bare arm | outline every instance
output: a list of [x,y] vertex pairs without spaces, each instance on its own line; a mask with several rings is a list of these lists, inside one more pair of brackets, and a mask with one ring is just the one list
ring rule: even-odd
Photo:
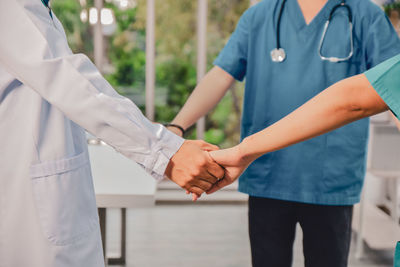
[[335,84],[312,99],[289,115],[273,125],[247,138],[243,142],[242,147],[245,156],[254,159],[266,153],[280,149],[325,133],[331,131],[351,122],[385,111],[388,107],[370,84],[365,75],[361,74],[344,80]]
[[[229,74],[219,67],[215,66],[210,70],[197,86],[181,110],[171,123],[179,125],[185,129],[189,128],[192,125],[200,118],[206,114],[213,108],[214,108],[234,82],[234,78]],[[169,129],[179,135],[182,133],[176,128],[170,127]]]
[[325,133],[340,127],[353,121],[385,111],[388,107],[370,84],[365,75],[361,74],[341,81],[333,85],[278,122],[263,130],[244,139],[242,143],[235,147],[225,150],[211,152],[211,156],[220,164],[226,168],[225,178],[221,181],[208,192],[211,193],[233,182],[247,167],[250,163],[262,155],[280,149]]

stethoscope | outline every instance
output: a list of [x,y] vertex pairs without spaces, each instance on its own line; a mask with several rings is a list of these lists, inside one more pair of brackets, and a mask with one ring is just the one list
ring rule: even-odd
[[41,1],[43,4],[48,10],[50,16],[53,21],[52,9],[51,11],[50,3],[49,5],[50,0],[41,0]]
[[[322,36],[319,44],[318,53],[321,59],[326,61],[335,62],[340,62],[349,60],[352,57],[354,48],[353,47],[353,36],[352,31],[353,27],[352,20],[352,12],[349,6],[345,2],[345,0],[342,0],[340,4],[335,5],[331,11],[328,19],[325,24]],[[323,56],[321,52],[325,37],[331,20],[336,10],[342,7],[346,8],[348,14],[350,34],[350,45],[351,49],[349,55],[343,58],[335,57],[327,57]],[[286,57],[285,51],[280,45],[280,33],[281,19],[283,10],[287,0],[283,0],[279,13],[277,24],[276,39],[277,43],[276,47],[271,52],[271,58],[273,62],[277,62],[279,63],[284,61]]]

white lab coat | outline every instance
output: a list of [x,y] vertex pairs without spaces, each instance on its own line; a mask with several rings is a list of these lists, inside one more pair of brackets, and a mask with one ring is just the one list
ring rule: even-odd
[[85,55],[73,55],[68,46],[62,26],[54,15],[54,24],[45,6],[38,0],[0,0],[0,198],[0,267],[98,267],[104,265],[96,206],[85,136],[83,128],[105,141],[118,151],[140,164],[155,177],[162,177],[169,159],[181,146],[183,139],[174,135],[161,126],[153,124],[144,118],[139,109],[129,100],[118,95]]

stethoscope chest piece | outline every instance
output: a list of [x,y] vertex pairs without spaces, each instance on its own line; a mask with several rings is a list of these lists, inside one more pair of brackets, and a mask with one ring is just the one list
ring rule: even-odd
[[276,48],[272,50],[270,54],[271,54],[271,58],[273,62],[283,62],[285,60],[286,56],[285,50],[282,48]]

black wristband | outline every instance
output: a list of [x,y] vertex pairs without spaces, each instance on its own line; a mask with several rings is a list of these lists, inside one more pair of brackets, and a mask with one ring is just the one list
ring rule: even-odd
[[182,136],[184,136],[186,132],[184,128],[182,126],[175,124],[167,123],[169,124],[164,124],[165,127],[174,127],[178,129],[182,132]]

